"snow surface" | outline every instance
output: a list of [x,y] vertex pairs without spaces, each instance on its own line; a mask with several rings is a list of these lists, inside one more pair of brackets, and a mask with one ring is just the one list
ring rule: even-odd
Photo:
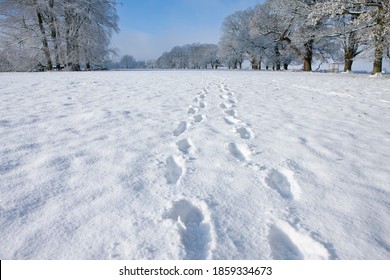
[[390,259],[390,79],[353,75],[235,71],[145,71],[139,72],[41,73],[0,74],[0,259]]

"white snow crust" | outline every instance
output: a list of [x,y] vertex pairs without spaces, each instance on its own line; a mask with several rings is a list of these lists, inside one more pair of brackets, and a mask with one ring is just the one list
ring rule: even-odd
[[289,259],[390,259],[390,79],[383,77],[373,79],[368,76],[285,72],[225,71],[124,71],[118,72],[58,73],[1,73],[0,79],[0,259]]

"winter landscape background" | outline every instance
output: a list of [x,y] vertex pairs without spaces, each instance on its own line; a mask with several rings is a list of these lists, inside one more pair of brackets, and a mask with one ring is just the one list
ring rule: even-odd
[[[252,259],[375,259],[390,259],[390,164],[390,80],[386,70],[390,56],[390,5],[388,0],[366,1],[357,0],[175,1],[134,1],[82,0],[0,0],[0,259],[124,259],[128,260],[195,259],[239,260]],[[366,64],[364,74],[356,73],[358,63]],[[142,54],[140,60],[123,50]],[[158,56],[149,56],[158,49]]]

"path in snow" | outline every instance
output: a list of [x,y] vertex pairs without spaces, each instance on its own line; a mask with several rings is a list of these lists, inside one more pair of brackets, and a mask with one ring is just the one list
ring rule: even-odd
[[[212,234],[213,229],[211,223],[205,223],[204,213],[190,202],[193,198],[187,198],[188,200],[181,200],[174,202],[171,209],[163,215],[164,219],[168,219],[173,220],[179,231],[181,243],[184,247],[185,252],[184,259],[208,259],[212,258],[212,245],[213,241]],[[187,112],[188,116],[186,121],[181,121],[178,126],[174,131],[173,135],[180,138],[176,142],[176,147],[179,153],[179,159],[174,160],[172,155],[167,159],[167,171],[166,176],[168,184],[179,184],[179,180],[184,174],[182,170],[184,170],[187,162],[195,160],[194,156],[195,150],[194,145],[190,138],[185,138],[185,133],[189,128],[194,129],[194,125],[202,122],[207,117],[201,112],[207,105],[206,98],[209,90],[205,86],[193,99],[193,104],[189,105]],[[177,164],[178,160],[182,163]]]
[[[251,157],[254,153],[246,142],[255,138],[255,134],[248,124],[239,118],[236,108],[238,101],[233,91],[222,81],[219,85],[220,93],[218,97],[223,101],[219,105],[225,124],[232,126],[232,130],[243,142],[232,141],[227,144],[227,148],[231,156],[244,164],[244,166],[254,171],[265,185],[278,192],[282,200],[286,201],[287,213],[289,209],[289,204],[291,199],[298,199],[301,191],[299,186],[294,179],[294,174],[292,170],[271,168],[268,172],[267,167],[253,161]],[[330,255],[325,247],[313,239],[298,226],[289,226],[287,214],[286,221],[280,219],[269,226],[269,232],[268,237],[271,250],[270,254],[273,259],[302,259],[306,258],[327,259]],[[214,229],[208,224],[205,230],[202,224],[203,216],[199,210],[190,203],[191,198],[186,198],[190,200],[181,200],[175,203],[169,213],[168,218],[175,221],[180,230],[181,241],[184,246],[186,259],[201,259],[212,256],[211,250],[204,250],[210,242],[214,242],[208,233]],[[206,117],[200,113],[206,106],[205,98],[214,84],[210,83],[208,87],[204,89],[193,98],[193,104],[189,105],[187,111],[188,115],[187,120],[180,122],[172,135],[183,138],[175,141],[179,156],[169,156],[166,162],[166,174],[167,184],[178,184],[181,177],[185,175],[183,171],[187,163],[195,158],[189,158],[189,152],[194,153],[193,148],[194,144],[185,135],[190,127],[194,130],[193,125],[199,123]],[[305,246],[306,242],[321,248],[320,253],[316,253],[310,246]],[[284,224],[285,231],[275,224]],[[299,216],[293,218],[299,221]]]
[[[300,228],[296,229],[283,220],[277,222],[282,223],[287,230],[282,230],[275,225],[271,225],[269,232],[269,240],[273,259],[329,259],[330,255],[326,248],[320,243],[314,240],[307,233],[297,233]],[[260,176],[262,181],[279,193],[282,199],[286,200],[287,205],[290,199],[299,199],[301,189],[294,179],[294,171],[286,169],[283,173],[277,169],[273,168],[266,173],[262,172],[267,168],[251,160],[251,155],[254,153],[246,143],[229,142],[228,145],[228,150],[233,157],[246,164],[246,166],[251,166]],[[223,102],[220,106],[222,109],[231,108],[223,111],[225,122],[229,125],[233,125],[234,131],[244,140],[249,140],[254,138],[254,134],[250,127],[242,120],[237,115],[235,108],[238,100],[234,98],[235,93],[231,91],[224,81],[220,82],[220,90],[223,94],[218,96],[223,100],[228,100],[228,106]],[[293,218],[299,219],[297,216]]]

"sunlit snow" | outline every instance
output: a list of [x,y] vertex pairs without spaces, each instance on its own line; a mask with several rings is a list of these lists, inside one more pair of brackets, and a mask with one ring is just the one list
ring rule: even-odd
[[252,71],[140,71],[135,72],[43,73],[0,73],[0,259],[390,259],[390,78],[371,78],[365,75],[353,75]]

